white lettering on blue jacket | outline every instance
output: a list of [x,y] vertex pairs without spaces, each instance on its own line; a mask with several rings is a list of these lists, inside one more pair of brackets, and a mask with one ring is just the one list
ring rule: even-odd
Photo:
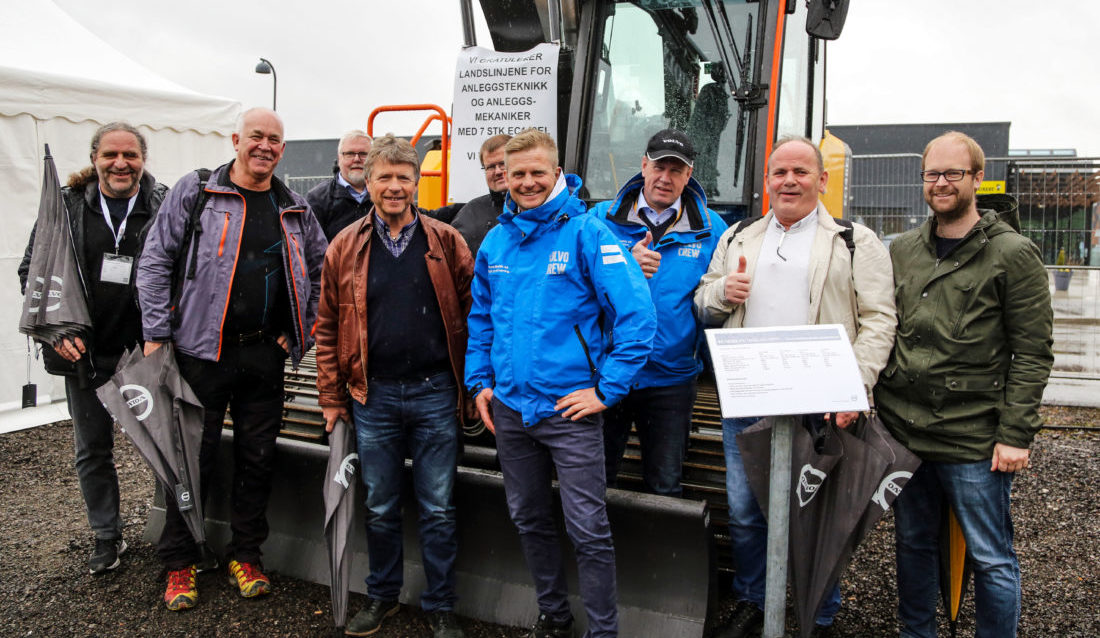
[[594,386],[603,403],[611,406],[628,393],[630,383],[650,352],[656,321],[648,286],[639,266],[602,222],[586,213],[585,204],[574,195],[582,183],[576,175],[566,175],[553,196],[541,206],[520,213],[509,196],[498,225],[488,233],[477,254],[472,290],[473,304],[468,320],[469,336],[464,384],[475,394],[485,387],[494,388],[494,397],[521,414],[525,424],[531,426],[554,413],[557,400],[575,390]]

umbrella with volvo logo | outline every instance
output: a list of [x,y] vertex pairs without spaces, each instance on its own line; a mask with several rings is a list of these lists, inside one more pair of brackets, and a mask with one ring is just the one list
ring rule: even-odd
[[[814,416],[804,416],[804,427],[794,427],[789,533],[789,570],[793,599],[802,636],[808,636],[813,629],[816,615],[827,593],[847,565],[855,549],[886,511],[919,463],[919,459],[891,438],[877,417],[862,417],[845,431]],[[767,513],[772,420],[766,419],[743,431],[737,438],[750,485],[762,511]]]
[[[64,338],[84,338],[89,334],[91,320],[88,309],[85,286],[74,251],[70,225],[55,164],[46,144],[44,162],[44,171],[38,217],[35,224],[34,238],[19,328],[20,332],[49,345],[57,344]],[[88,373],[87,357],[82,357],[77,369],[85,383]]]
[[166,498],[175,497],[177,506],[196,542],[201,545],[205,542],[199,478],[199,456],[203,427],[203,407],[179,372],[175,359],[172,344],[168,343],[145,358],[140,347],[123,354],[113,377],[97,390],[98,397],[164,486]]
[[349,585],[350,560],[348,556],[348,537],[353,519],[353,509],[357,490],[359,461],[355,443],[355,430],[342,419],[338,419],[329,435],[329,453],[323,490],[323,498],[325,511],[324,530],[330,561],[330,581],[333,619],[336,627],[344,627],[346,622]]

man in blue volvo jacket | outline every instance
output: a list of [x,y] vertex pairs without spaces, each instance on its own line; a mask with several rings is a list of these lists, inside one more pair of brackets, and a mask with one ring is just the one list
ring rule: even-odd
[[554,519],[551,476],[556,469],[567,530],[576,552],[581,596],[587,613],[589,638],[618,636],[614,550],[606,511],[602,411],[623,397],[648,356],[656,324],[653,306],[642,272],[603,223],[588,214],[576,195],[581,179],[562,173],[552,137],[530,128],[504,145],[509,192],[499,224],[490,231],[476,256],[465,381],[487,426],[495,432],[510,514],[519,532],[524,553],[534,580],[540,614],[529,635],[533,638],[572,637],[573,621],[568,602],[564,566]]
[[665,128],[648,141],[642,160],[641,171],[623,186],[614,200],[596,205],[591,212],[606,223],[625,249],[629,249],[640,265],[648,282],[658,320],[652,351],[646,363],[631,382],[629,394],[606,412],[604,419],[605,458],[608,484],[614,486],[632,425],[636,431],[641,447],[643,481],[647,492],[678,497],[682,494],[681,478],[696,390],[696,378],[703,366],[700,349],[703,331],[693,309],[693,295],[700,278],[706,273],[718,239],[728,227],[718,214],[708,209],[705,192],[691,174],[696,153],[690,139],[680,131]]

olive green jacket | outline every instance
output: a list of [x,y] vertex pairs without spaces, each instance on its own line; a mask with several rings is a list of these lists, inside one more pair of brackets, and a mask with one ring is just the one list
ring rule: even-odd
[[946,462],[972,462],[991,458],[995,442],[1026,449],[1041,426],[1038,409],[1052,364],[1052,310],[1047,276],[1036,246],[1014,229],[1015,200],[1008,211],[980,210],[982,216],[960,244],[942,260],[936,257],[934,219],[896,239],[890,247],[896,286],[895,296],[899,320],[895,347],[874,391],[880,416],[894,437],[924,460]]

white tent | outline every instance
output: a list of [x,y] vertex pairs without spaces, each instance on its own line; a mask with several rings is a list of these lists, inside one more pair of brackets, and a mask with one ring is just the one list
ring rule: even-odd
[[[16,329],[22,302],[16,272],[37,214],[44,144],[48,144],[62,178],[89,164],[89,144],[93,131],[104,123],[121,120],[137,126],[147,138],[149,153],[145,169],[170,186],[188,171],[204,166],[213,168],[232,157],[230,136],[241,107],[237,101],[198,94],[161,77],[137,63],[95,36],[49,0],[0,3],[0,186],[4,195],[5,232],[0,233],[0,414],[18,406],[21,386],[26,382],[26,340]],[[45,374],[39,361],[32,366],[32,380],[39,385],[39,403],[45,394],[57,399],[63,395],[63,384]]]

